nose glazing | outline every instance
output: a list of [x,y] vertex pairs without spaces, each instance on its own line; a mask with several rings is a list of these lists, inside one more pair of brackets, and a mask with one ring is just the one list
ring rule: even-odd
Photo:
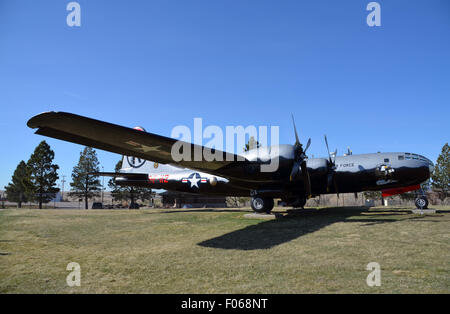
[[419,159],[422,163],[422,167],[425,168],[427,168],[428,172],[427,180],[429,179],[432,174],[434,169],[434,165],[432,161],[425,157],[421,155],[414,155],[418,157],[418,161]]
[[429,170],[430,176],[431,176],[434,170],[434,164],[430,161],[428,161],[428,165],[427,163]]

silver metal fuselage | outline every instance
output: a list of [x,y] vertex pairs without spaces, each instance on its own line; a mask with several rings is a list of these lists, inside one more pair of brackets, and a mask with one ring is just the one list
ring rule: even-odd
[[[130,165],[125,156],[121,173],[137,173],[146,174],[141,179],[133,180],[118,176],[115,181],[120,185],[143,186],[152,188],[203,194],[247,196],[254,192],[272,197],[302,197],[307,194],[302,180],[289,181],[289,174],[293,166],[294,152],[292,145],[279,145],[251,150],[240,155],[246,160],[232,167],[227,167],[215,172],[221,175],[207,173],[171,165],[165,165],[147,161],[137,168]],[[307,166],[310,177],[312,195],[358,192],[369,190],[382,190],[416,185],[428,180],[432,171],[433,163],[428,159],[420,155],[408,153],[398,152],[394,153],[379,153],[339,156],[335,157],[335,178],[338,191],[332,186],[327,188],[327,177],[329,169],[329,158],[311,158],[307,160]],[[261,172],[261,164],[269,164],[277,158],[278,166],[275,172]]]

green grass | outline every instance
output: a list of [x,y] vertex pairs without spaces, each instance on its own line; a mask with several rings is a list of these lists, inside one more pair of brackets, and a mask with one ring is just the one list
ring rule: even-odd
[[[420,216],[401,208],[379,208],[369,209],[361,208],[337,208],[311,209],[277,220],[262,220],[243,218],[248,209],[129,210],[0,210],[0,293],[356,293],[450,293],[450,207],[441,207],[437,214]],[[81,287],[68,287],[66,283],[66,265],[75,261],[81,265]],[[381,266],[381,287],[368,287],[366,283],[367,272],[366,265],[370,262],[378,262]]]

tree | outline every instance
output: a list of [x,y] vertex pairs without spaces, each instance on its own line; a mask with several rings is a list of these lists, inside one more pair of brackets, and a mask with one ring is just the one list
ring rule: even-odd
[[428,179],[427,181],[420,184],[420,188],[422,189],[418,190],[412,191],[399,194],[400,199],[404,201],[414,201],[418,196],[422,194],[422,190],[424,192],[426,192],[430,190],[429,185],[430,187],[430,182]]
[[7,199],[12,202],[17,202],[19,208],[21,208],[23,203],[27,202],[29,198],[29,194],[32,189],[30,179],[30,172],[25,162],[22,160],[18,165],[12,177],[12,182],[5,186],[5,191],[7,195]]
[[416,193],[417,195],[416,191],[412,191],[414,192],[407,192],[399,194],[400,199],[404,201],[412,201],[416,199]]
[[244,151],[245,152],[246,152],[252,149],[258,148],[262,145],[257,141],[255,140],[253,136],[251,136],[247,144],[245,144]]
[[226,197],[226,201],[227,207],[238,208],[242,206],[244,206],[250,202],[250,197],[245,197],[229,196],[231,197]]
[[448,143],[443,146],[442,151],[437,160],[431,177],[432,179],[432,186],[438,193],[442,202],[449,195],[450,187],[450,147]]
[[[126,189],[116,184],[115,179],[116,178],[112,178],[108,181],[108,185],[111,190],[111,194],[113,198],[114,201],[119,201],[125,200],[127,199],[126,194]],[[122,166],[122,160],[119,160],[116,165],[115,168],[115,172],[118,173]]]
[[374,200],[378,199],[382,199],[382,195],[381,191],[365,191],[364,190],[363,195],[366,199],[370,199]]
[[55,197],[55,194],[60,190],[55,185],[58,178],[57,170],[60,169],[58,165],[52,163],[54,157],[54,153],[46,142],[42,141],[36,148],[27,163],[27,167],[30,173],[30,188],[28,194],[31,199],[39,202],[39,209],[42,209],[42,204],[47,203]]
[[[108,185],[111,189],[111,193],[114,201],[126,201],[130,200],[130,204],[136,203],[134,202],[139,199],[143,201],[148,200],[152,197],[152,190],[149,188],[141,187],[137,187],[127,186],[129,187],[121,186],[116,184],[114,178],[109,180]],[[118,173],[122,167],[122,160],[117,162],[115,168],[115,172]]]
[[90,173],[95,172],[99,172],[99,162],[97,158],[96,152],[93,148],[89,147],[85,147],[81,153],[80,151],[80,156],[78,164],[73,168],[72,177],[72,182],[70,183],[71,189],[70,196],[75,196],[80,198],[84,198],[85,202],[85,209],[88,209],[88,200],[95,196],[99,195],[99,191],[101,187],[99,176],[90,174]]

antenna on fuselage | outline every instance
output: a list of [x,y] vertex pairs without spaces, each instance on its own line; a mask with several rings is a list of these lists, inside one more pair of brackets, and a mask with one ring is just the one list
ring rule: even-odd
[[347,148],[347,153],[344,154],[344,156],[347,156],[352,155],[352,149],[351,151],[350,147]]

